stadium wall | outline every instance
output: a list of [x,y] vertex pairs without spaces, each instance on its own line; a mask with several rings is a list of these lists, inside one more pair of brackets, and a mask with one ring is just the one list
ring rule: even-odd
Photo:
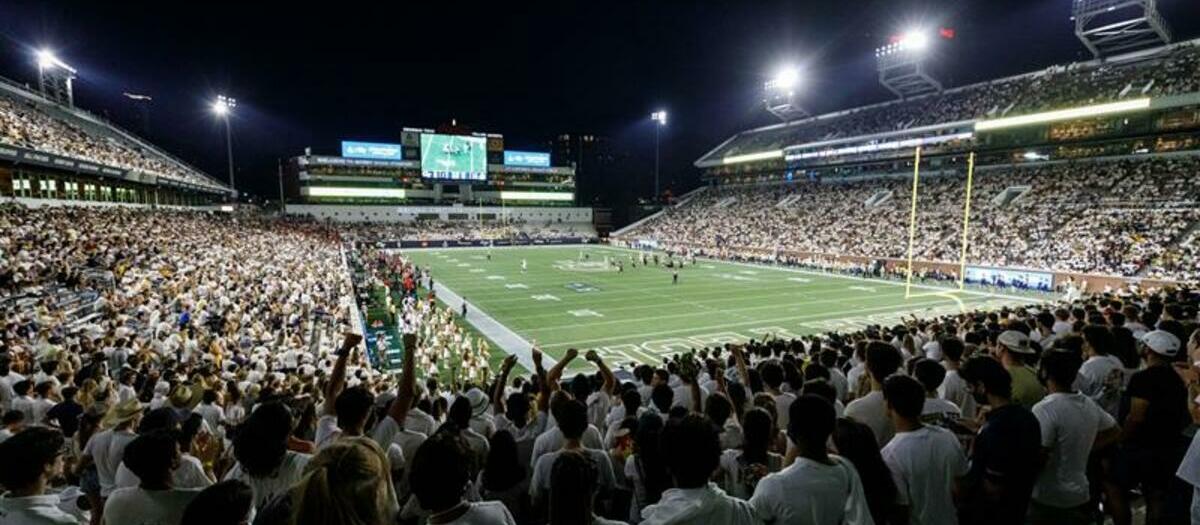
[[592,208],[576,207],[530,207],[466,206],[418,206],[324,205],[289,204],[285,207],[287,215],[311,216],[317,219],[338,222],[361,222],[404,223],[419,220],[457,220],[478,221],[480,214],[501,218],[532,223],[558,222],[565,223],[582,223],[591,224],[593,220]]

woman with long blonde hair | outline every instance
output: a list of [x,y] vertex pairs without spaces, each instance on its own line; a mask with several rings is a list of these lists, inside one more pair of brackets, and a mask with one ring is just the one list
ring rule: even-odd
[[343,437],[322,449],[307,465],[304,476],[292,491],[293,521],[294,525],[322,525],[334,523],[344,525],[370,525],[394,522],[400,510],[392,480],[390,464],[383,450],[369,437]]

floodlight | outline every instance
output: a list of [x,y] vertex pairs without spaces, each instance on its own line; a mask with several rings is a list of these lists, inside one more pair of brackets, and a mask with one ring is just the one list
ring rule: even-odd
[[774,87],[783,90],[789,90],[795,86],[799,79],[799,72],[793,67],[788,66],[779,70],[774,78]]
[[652,113],[651,116],[652,120],[660,125],[665,125],[667,121],[667,112],[664,110],[660,110]]
[[215,114],[222,117],[226,116],[230,111],[236,107],[236,100],[230,97],[227,97],[223,95],[218,95],[216,101],[212,104],[212,109]]
[[40,49],[35,52],[35,56],[39,68],[43,70],[48,70],[58,68],[73,74],[77,73],[74,69],[63,62],[51,51],[47,49]]
[[903,34],[899,42],[900,47],[915,51],[921,51],[927,48],[929,44],[929,39],[927,34],[921,30],[911,30]]

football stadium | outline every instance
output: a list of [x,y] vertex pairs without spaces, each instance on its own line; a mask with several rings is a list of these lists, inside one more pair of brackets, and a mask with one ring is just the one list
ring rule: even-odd
[[456,12],[453,36],[437,25],[394,22],[443,18],[442,6],[340,6],[357,14],[290,11],[271,5],[0,5],[0,453],[0,525],[385,524],[557,525],[674,524],[1200,524],[1200,6],[1164,0],[898,2],[895,10],[744,3],[573,5],[522,14],[498,5]]

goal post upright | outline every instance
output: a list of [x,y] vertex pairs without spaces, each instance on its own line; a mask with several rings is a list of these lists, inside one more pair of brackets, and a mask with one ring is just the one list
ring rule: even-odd
[[968,157],[967,182],[965,199],[963,217],[963,221],[959,270],[959,290],[965,289],[965,276],[967,252],[968,248],[970,211],[972,194],[974,165],[975,159],[975,152],[971,151]]
[[916,231],[916,223],[919,171],[921,156],[921,146],[916,146],[914,156],[914,163],[913,178],[911,194],[911,203],[908,246],[907,255],[907,263],[905,293],[906,300],[911,297],[915,235]]

